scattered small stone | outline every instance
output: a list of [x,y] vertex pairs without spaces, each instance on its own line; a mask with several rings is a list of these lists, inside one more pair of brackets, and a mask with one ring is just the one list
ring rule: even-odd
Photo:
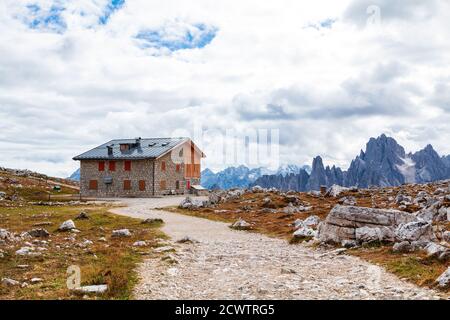
[[131,236],[131,232],[127,229],[122,229],[118,230],[113,230],[112,235],[112,237],[129,237]]
[[2,278],[1,283],[2,281],[2,285],[10,287],[15,286],[21,285],[20,284],[20,282],[9,278]]
[[43,282],[43,279],[41,278],[39,278],[35,277],[37,278],[33,278],[29,281],[34,284],[37,283]]
[[41,222],[33,224],[34,227],[39,227],[50,226],[54,224],[51,222]]
[[303,221],[304,225],[308,227],[316,227],[320,222],[320,218],[318,216],[314,215],[310,216]]
[[133,243],[133,246],[138,247],[143,247],[147,246],[147,242],[145,241],[137,241]]
[[294,232],[293,236],[296,238],[312,238],[317,236],[317,231],[307,227],[300,227],[299,229]]
[[80,212],[78,216],[74,219],[79,220],[86,220],[90,218],[88,214],[86,213],[88,212],[83,211],[81,212]]
[[250,226],[252,225],[241,218],[239,218],[239,220],[234,223],[230,226],[232,229],[241,230],[250,230],[252,226]]
[[450,284],[450,267],[448,267],[446,271],[438,277],[437,281],[439,285],[439,287],[444,288],[448,287]]
[[93,244],[94,243],[90,240],[86,240],[82,242],[77,245],[81,248],[85,248]]
[[63,222],[58,229],[60,231],[69,231],[77,228],[72,220],[68,220],[64,222]]
[[450,259],[450,250],[447,250],[443,252],[439,255],[438,260],[445,262],[449,261]]
[[177,243],[198,243],[198,241],[188,236],[186,236],[177,241]]
[[358,246],[357,242],[354,240],[342,240],[341,242],[341,246],[345,248],[354,248]]
[[33,229],[29,231],[28,232],[29,235],[33,237],[39,238],[40,237],[45,238],[43,237],[48,237],[50,236],[49,232],[46,229],[40,228],[36,229]]
[[436,256],[440,256],[440,255],[448,250],[447,248],[439,244],[433,243],[435,242],[431,242],[423,249],[427,252],[427,256],[429,257]]
[[5,229],[0,229],[0,240],[9,241],[14,241],[14,237],[12,233]]
[[164,223],[164,221],[162,219],[158,218],[148,218],[144,220],[140,223],[145,224],[155,224]]
[[298,273],[294,270],[290,268],[281,268],[281,274],[295,274]]
[[403,253],[408,253],[414,251],[414,247],[407,241],[402,241],[404,242],[399,242],[394,244],[393,249],[394,252]]
[[92,293],[100,294],[104,293],[108,290],[108,286],[105,284],[101,285],[84,286],[76,289],[75,290],[80,292],[83,293],[91,294]]
[[21,248],[15,252],[16,255],[23,256],[39,256],[42,254],[38,252],[34,252],[34,248],[32,247],[23,247]]
[[171,252],[175,250],[174,247],[170,246],[162,246],[164,247],[159,247],[154,249],[153,251],[157,253]]

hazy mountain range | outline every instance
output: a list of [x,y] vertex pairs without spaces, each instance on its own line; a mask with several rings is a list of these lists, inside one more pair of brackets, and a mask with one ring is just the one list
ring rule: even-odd
[[236,167],[231,167],[227,168],[222,171],[215,173],[208,169],[202,170],[201,181],[203,186],[209,189],[216,189],[245,188],[251,185],[260,178],[265,175],[269,176],[274,175],[285,177],[293,174],[297,174],[302,171],[310,172],[312,167],[308,166],[287,165],[281,166],[278,170],[274,171],[264,168],[257,168],[251,169],[243,165]]

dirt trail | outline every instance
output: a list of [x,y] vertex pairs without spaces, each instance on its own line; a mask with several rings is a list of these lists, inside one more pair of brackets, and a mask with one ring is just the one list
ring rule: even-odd
[[[354,257],[330,251],[311,249],[301,245],[289,245],[286,241],[267,237],[260,234],[231,230],[227,224],[153,209],[179,203],[182,198],[178,197],[157,199],[131,199],[123,200],[129,207],[114,209],[115,213],[140,218],[161,218],[166,222],[162,230],[172,238],[171,245],[176,248],[176,252],[171,254],[179,263],[171,265],[160,259],[149,259],[139,266],[140,281],[135,290],[135,298],[140,299],[436,299],[440,297],[433,290],[423,289],[402,280],[378,267]],[[192,244],[179,244],[175,241],[188,236],[200,242]]]

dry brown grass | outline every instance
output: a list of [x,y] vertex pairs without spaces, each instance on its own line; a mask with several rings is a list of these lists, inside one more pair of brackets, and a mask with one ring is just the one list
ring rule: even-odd
[[[51,241],[41,257],[23,257],[14,255],[15,251],[26,244],[21,243],[9,248],[1,247],[6,253],[6,257],[0,260],[0,278],[7,277],[22,282],[26,282],[30,285],[24,288],[0,286],[0,299],[77,299],[81,297],[66,288],[66,270],[71,265],[80,266],[82,285],[108,284],[110,290],[100,298],[111,299],[127,299],[131,297],[132,288],[137,279],[133,270],[151,248],[157,246],[157,238],[164,238],[163,234],[158,230],[159,225],[150,225],[142,224],[140,220],[116,215],[108,212],[108,208],[58,207],[29,206],[18,208],[0,208],[0,227],[19,233],[34,228],[36,223],[48,222],[52,225],[44,227],[52,234],[46,240]],[[81,210],[87,211],[91,219],[86,220],[74,220],[77,227],[81,232],[77,234],[75,243],[67,240],[72,232],[58,232],[57,229],[61,222],[70,219],[74,219]],[[132,232],[132,236],[128,238],[111,238],[111,230],[127,228]],[[134,241],[147,240],[149,247],[137,248],[132,246]],[[93,245],[84,248],[77,246],[86,239],[93,241]],[[43,283],[33,284],[29,283],[31,278],[43,278]],[[98,241],[100,237],[105,237],[107,242]],[[18,265],[30,265],[22,270]]]
[[[8,196],[14,195],[19,197],[21,201],[48,201],[49,195],[54,198],[59,197],[63,198],[68,195],[79,193],[77,183],[62,179],[53,178],[49,181],[45,180],[46,179],[31,176],[27,177],[17,176],[8,172],[0,171],[0,191],[6,192]],[[53,190],[56,183],[61,182],[61,190],[57,191]],[[9,203],[5,201],[0,202],[0,206],[4,206]]]

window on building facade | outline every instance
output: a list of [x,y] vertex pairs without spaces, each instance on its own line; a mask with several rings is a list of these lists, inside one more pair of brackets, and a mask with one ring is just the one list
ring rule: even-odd
[[96,180],[90,180],[89,183],[89,189],[92,190],[97,190],[98,188],[98,181]]
[[116,169],[116,162],[114,161],[110,161],[109,164],[109,171],[115,171]]
[[161,171],[165,172],[166,170],[166,163],[167,162],[163,161],[161,163]]
[[131,180],[124,180],[123,184],[124,190],[131,190]]
[[140,180],[139,183],[139,190],[141,191],[145,191],[146,189],[146,181],[144,180]]
[[124,161],[124,170],[127,171],[131,171],[131,161]]
[[180,168],[181,168],[180,164],[176,164],[176,172],[180,172]]
[[180,189],[180,181],[177,180],[176,183],[176,188],[177,190]]
[[161,181],[160,182],[160,189],[162,190],[166,190],[166,182],[167,181],[163,180]]
[[100,161],[99,163],[98,161],[98,170],[100,171],[104,171],[105,169],[105,163],[104,161]]

